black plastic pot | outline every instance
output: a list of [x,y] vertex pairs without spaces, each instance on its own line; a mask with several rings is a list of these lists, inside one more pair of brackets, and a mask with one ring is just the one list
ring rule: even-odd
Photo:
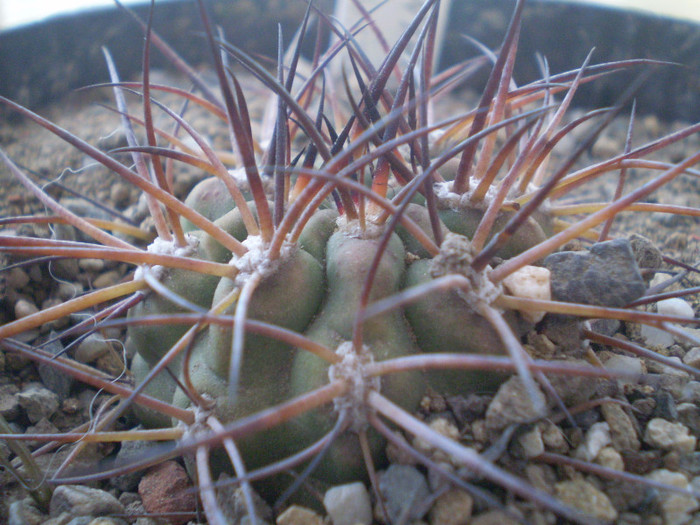
[[[541,0],[532,0],[526,7],[515,79],[521,84],[541,77],[536,54],[546,55],[552,74],[580,67],[588,52],[595,47],[594,63],[633,58],[650,58],[675,62],[684,66],[663,66],[651,74],[638,98],[640,112],[652,112],[669,119],[700,120],[700,25],[614,9]],[[48,103],[72,89],[108,79],[100,46],[108,46],[124,79],[140,70],[143,40],[141,30],[129,15],[115,7],[56,19],[0,33],[0,94],[33,108]],[[225,28],[228,39],[251,52],[275,56],[277,21],[281,22],[288,39],[306,8],[304,1],[272,0],[239,0],[235,2],[216,0],[211,6],[215,21]],[[499,46],[514,4],[514,0],[456,0],[453,4],[442,60],[443,66],[479,53],[462,35],[469,35],[491,47]],[[202,28],[195,2],[177,0],[157,4],[154,28],[190,62],[196,64],[209,60],[209,52],[202,38]],[[578,98],[579,105],[602,106],[610,104],[642,69],[638,68],[628,73],[611,75],[586,87]],[[330,13],[333,0],[316,0],[316,5]],[[141,17],[147,17],[148,7],[144,5],[133,8]],[[154,53],[153,66],[166,65],[158,53]]]

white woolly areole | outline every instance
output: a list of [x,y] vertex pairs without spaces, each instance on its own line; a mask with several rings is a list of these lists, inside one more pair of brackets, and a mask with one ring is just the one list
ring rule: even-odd
[[216,405],[214,398],[206,393],[201,393],[200,396],[202,400],[206,402],[207,406],[200,406],[196,403],[190,408],[194,416],[194,422],[191,424],[187,424],[182,421],[178,421],[177,428],[182,430],[183,432],[181,440],[186,440],[190,438],[194,438],[198,433],[205,431],[208,429],[206,422],[209,417],[213,414],[213,409]]
[[494,185],[490,185],[482,200],[471,202],[471,198],[473,193],[480,181],[481,180],[471,177],[468,191],[463,194],[459,194],[452,191],[454,182],[452,181],[439,182],[434,184],[437,201],[440,208],[457,210],[466,209],[481,209],[485,210],[488,206],[495,198],[497,191]]
[[[244,167],[237,168],[228,170],[229,175],[233,178],[237,187],[243,192],[250,192],[250,186]],[[269,195],[272,191],[272,178],[268,177],[261,178],[264,192]]]
[[290,255],[294,246],[293,244],[287,242],[283,243],[280,252],[280,256],[274,260],[270,259],[268,252],[269,245],[263,241],[261,236],[257,235],[247,237],[242,243],[248,250],[242,257],[235,257],[228,263],[239,269],[235,279],[237,285],[242,286],[249,277],[255,272],[263,276],[273,273],[279,266],[282,261],[287,259]]
[[336,219],[336,223],[340,232],[351,238],[370,239],[378,239],[385,231],[384,225],[375,224],[369,217],[365,220],[364,228],[358,219],[348,220],[345,215],[341,215]]
[[429,269],[431,276],[435,278],[452,274],[462,275],[469,280],[470,286],[468,290],[461,288],[457,290],[458,295],[462,296],[468,306],[478,313],[481,304],[491,304],[502,292],[501,284],[495,284],[487,277],[492,269],[488,264],[482,271],[475,271],[471,266],[474,256],[471,244],[467,237],[450,232],[446,234],[438,254],[431,260]]
[[330,381],[339,380],[346,380],[350,386],[348,392],[343,396],[334,399],[334,409],[340,413],[346,413],[350,420],[350,429],[357,432],[367,427],[367,413],[368,409],[366,399],[369,391],[380,391],[381,381],[379,377],[368,377],[365,371],[365,366],[374,362],[374,357],[368,347],[363,346],[358,353],[351,341],[340,343],[335,353],[342,357],[342,361],[329,367],[329,377]]
[[[147,252],[159,255],[163,255],[183,257],[188,257],[193,255],[196,251],[199,245],[199,239],[193,235],[185,234],[185,239],[187,243],[185,246],[177,246],[174,240],[168,241],[158,237],[147,247]],[[148,269],[150,273],[160,280],[165,269],[162,265],[155,265],[147,268],[144,266],[139,266],[134,273],[134,280],[139,280],[144,278],[144,272]]]

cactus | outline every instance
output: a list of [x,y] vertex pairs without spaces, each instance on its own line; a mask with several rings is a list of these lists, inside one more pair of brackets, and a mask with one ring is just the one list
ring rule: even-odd
[[[292,95],[300,46],[296,45],[288,71],[280,57],[277,78],[226,40],[215,41],[204,4],[200,3],[224,101],[175,92],[226,117],[231,130],[236,172],[173,110],[161,108],[197,142],[199,150],[156,145],[147,59],[142,84],[147,145],[138,145],[132,133],[127,149],[144,172],[138,173],[30,111],[2,98],[2,102],[42,125],[141,188],[149,196],[158,238],[144,251],[73,214],[44,194],[0,151],[11,171],[69,223],[106,247],[53,240],[21,244],[5,238],[0,246],[13,253],[40,253],[40,247],[64,256],[112,258],[137,265],[133,280],[0,327],[2,340],[86,306],[121,298],[129,303],[125,323],[134,387],[125,391],[97,377],[95,383],[128,399],[100,423],[107,427],[131,405],[154,439],[178,438],[177,451],[196,456],[189,466],[199,480],[205,509],[212,522],[217,514],[210,481],[222,471],[236,474],[247,491],[251,488],[245,471],[269,473],[310,461],[312,476],[330,483],[372,478],[374,465],[384,464],[386,441],[397,437],[382,421],[388,419],[493,482],[567,518],[586,523],[587,518],[412,418],[428,389],[455,396],[496,388],[515,370],[536,413],[547,414],[540,388],[554,391],[543,371],[547,365],[530,357],[519,342],[547,312],[584,317],[607,317],[659,323],[653,314],[549,301],[545,269],[543,297],[526,282],[524,295],[513,291],[548,254],[603,224],[697,162],[699,154],[675,166],[656,166],[664,172],[649,184],[598,208],[590,207],[584,220],[562,225],[553,195],[564,195],[579,176],[568,173],[576,157],[591,143],[584,141],[564,166],[546,179],[542,173],[548,153],[569,129],[597,115],[595,111],[560,129],[560,120],[578,86],[601,71],[629,68],[634,62],[590,66],[531,85],[525,92],[509,91],[523,3],[519,1],[478,109],[440,123],[429,122],[431,43],[439,2],[428,0],[376,72],[346,38],[319,59],[298,95]],[[257,75],[277,99],[277,118],[270,144],[261,156],[251,131],[246,100],[235,74],[222,63],[221,49]],[[329,119],[322,71],[341,46],[349,50],[359,90],[355,96],[345,78],[351,112],[340,120]],[[161,157],[200,166],[210,173],[182,202],[171,196]],[[407,69],[394,93],[387,88],[388,77],[416,34]],[[615,377],[614,373],[577,364],[561,364],[559,373]],[[698,131],[693,125],[672,138],[649,145],[646,153]],[[553,85],[567,93],[560,105],[549,104]],[[542,99],[545,107],[521,111],[524,102]],[[162,459],[171,452],[144,458],[141,467]],[[124,86],[112,71],[118,103]],[[596,165],[587,176],[593,177],[613,168]],[[211,451],[219,459],[209,462],[210,448],[223,444],[226,452]],[[126,130],[136,118],[122,110]],[[666,211],[696,215],[697,211],[666,207]],[[637,150],[623,157],[632,164]],[[496,137],[499,131],[507,137],[501,145]],[[157,182],[149,182],[149,165]],[[148,29],[147,50],[154,37]]]

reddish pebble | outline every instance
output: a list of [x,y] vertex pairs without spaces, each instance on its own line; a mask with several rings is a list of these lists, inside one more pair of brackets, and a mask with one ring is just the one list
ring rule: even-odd
[[167,461],[150,469],[141,480],[138,487],[138,492],[141,497],[145,510],[152,514],[183,513],[177,516],[167,516],[168,521],[174,525],[182,525],[193,519],[196,506],[196,500],[194,492],[188,491],[193,486],[184,468],[178,463],[174,461]]

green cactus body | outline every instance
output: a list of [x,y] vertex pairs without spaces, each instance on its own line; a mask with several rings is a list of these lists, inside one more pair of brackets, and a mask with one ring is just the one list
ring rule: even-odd
[[[362,288],[378,246],[379,239],[354,237],[342,232],[335,232],[329,241],[327,249],[326,272],[328,283],[328,293],[322,309],[306,333],[308,337],[331,348],[335,348],[351,339],[356,310],[359,305]],[[418,352],[402,313],[396,310],[367,320],[363,326],[364,343],[376,360],[382,360]],[[357,435],[348,431],[334,442],[317,472],[320,477],[336,482],[363,477],[365,470]],[[371,295],[371,300],[381,299],[399,290],[403,276],[405,251],[398,237],[394,234],[381,260]],[[307,352],[298,352],[292,372],[291,387],[294,393],[300,394],[329,382],[329,365],[321,359]],[[420,374],[414,372],[393,375],[382,379],[381,391],[409,410],[415,410],[423,394],[423,380]],[[302,443],[309,443],[331,429],[338,415],[332,407],[324,407],[295,420],[295,433]],[[381,454],[383,442],[376,434],[369,434],[370,446],[376,459]]]
[[[232,328],[212,325],[198,336],[189,361],[189,379],[196,392],[214,401],[214,413],[221,421],[228,422],[288,400],[289,375],[293,356],[293,347],[267,337],[247,333],[239,386],[235,399],[230,397],[228,385],[228,370],[232,345]],[[304,250],[294,247],[275,270],[264,278],[255,290],[248,312],[248,318],[263,321],[295,331],[301,331],[307,326],[320,304],[324,289],[322,266]],[[243,440],[239,444],[248,465],[253,468],[282,457],[290,445],[285,426],[280,426]],[[223,278],[220,282],[212,300],[215,304],[237,286],[233,280]],[[188,407],[191,400],[180,390],[176,390],[172,399],[177,406]],[[293,298],[293,304],[280,301],[280,296]],[[233,305],[222,313],[233,314]]]
[[[527,249],[540,243],[548,238],[544,228],[545,218],[543,214],[538,221],[530,216],[506,243],[496,252],[496,256],[507,259],[519,254]],[[450,231],[472,238],[483,216],[483,211],[475,208],[453,209],[449,208],[439,211],[439,216]],[[500,211],[491,230],[493,232],[501,231],[513,216],[515,212]],[[493,233],[487,237],[490,241]]]
[[[159,373],[142,390],[143,394],[165,401],[171,402],[177,389],[177,385],[174,379],[167,373]],[[172,426],[173,423],[171,418],[159,412],[144,407],[138,404],[133,404],[133,411],[136,416],[146,427],[153,428],[166,428]],[[133,375],[136,384],[140,385],[144,380],[150,371],[153,365],[144,359],[140,353],[136,353],[133,358],[130,369]],[[182,359],[178,356],[170,366],[170,369],[176,376],[181,368]]]
[[[337,227],[337,211],[321,208],[311,217],[294,245],[287,245],[274,269],[264,274],[253,293],[246,317],[290,329],[339,352],[352,344],[354,326],[363,286],[379,246],[381,227],[371,226],[366,231],[352,230],[352,223]],[[239,387],[235,398],[230,397],[228,382],[233,327],[213,324],[197,335],[188,364],[189,382],[196,392],[212,400],[216,416],[225,423],[273,406],[328,383],[336,368],[314,354],[247,331]],[[403,309],[397,308],[366,320],[362,329],[363,351],[377,361],[424,352],[503,354],[503,344],[488,322],[473,310],[456,290],[434,291]],[[309,445],[332,429],[344,404],[342,400],[303,415],[286,424],[242,440],[239,445],[250,468],[263,465]],[[410,411],[416,410],[427,384],[442,392],[453,394],[492,389],[503,377],[497,374],[458,371],[431,371],[427,373],[406,372],[361,380]],[[384,299],[406,288],[426,283],[438,275],[431,268],[435,259],[401,226],[390,240],[377,270],[368,302]],[[364,415],[351,415],[351,430],[336,438],[316,470],[316,476],[335,483],[366,476],[358,435]],[[162,282],[166,287],[208,309],[244,285],[246,277],[240,274],[235,279],[207,277],[182,270],[169,270]],[[134,326],[129,329],[129,344],[138,352],[132,368],[137,381],[143,380],[149,369],[186,331],[186,326],[149,327]],[[241,241],[251,240],[238,208],[212,202],[210,192],[224,199],[220,183],[200,183],[193,198],[202,214],[213,217],[218,225]],[[441,210],[443,238],[450,237],[452,231],[472,233],[482,213],[477,210]],[[191,401],[164,373],[145,389],[149,394],[183,407],[191,406]],[[200,240],[197,255],[218,262],[231,261],[231,254],[205,233],[197,230],[189,234]],[[537,222],[533,221],[506,247],[508,251],[520,251],[538,242],[545,234]],[[139,315],[181,311],[165,299],[152,294],[129,315]],[[405,213],[432,238],[432,230],[426,206],[411,202]],[[368,434],[370,449],[376,461],[381,461],[385,442],[372,429]],[[143,409],[138,416],[148,425],[164,426],[169,422]],[[505,317],[519,334],[528,326],[514,313]],[[178,360],[170,369],[181,375],[182,360]],[[233,315],[235,300],[222,313]],[[460,269],[448,268],[441,273],[460,273]],[[422,256],[406,268],[406,260]],[[501,213],[499,225],[510,217]]]
[[[178,325],[168,326],[164,328],[159,326],[144,326],[136,324],[130,327],[128,333],[128,345],[149,363],[153,365],[173,346],[188,329],[186,325]],[[177,268],[164,270],[160,280],[164,287],[202,308],[209,308],[211,304],[211,298],[220,278],[215,276]],[[174,313],[182,313],[187,310],[169,300],[155,293],[151,293],[138,304],[129,310],[128,318],[133,319],[150,315]],[[211,260],[211,256],[195,234],[189,238],[194,241],[193,257]]]
[[[410,218],[414,222],[429,236],[431,240],[435,241],[433,233],[428,210],[425,206],[413,202],[408,204],[404,213],[406,217]],[[398,225],[396,231],[404,244],[406,251],[420,258],[429,258],[430,254],[403,226]],[[443,237],[450,230],[440,221],[440,227]]]
[[[456,290],[438,290],[407,306],[406,315],[413,329],[422,350],[426,352],[459,353],[504,354],[504,348],[499,337],[487,320],[475,312],[459,294]],[[503,380],[503,375],[478,371],[450,370],[428,372],[428,381],[437,391],[452,394],[465,394],[492,389]],[[406,286],[411,287],[431,281],[430,260],[417,260],[407,270]],[[524,324],[515,313],[506,313],[505,318],[519,333],[524,329]]]
[[[260,320],[298,332],[304,330],[319,307],[323,294],[324,287],[323,270],[318,261],[304,250],[293,246],[292,251],[271,274],[265,277],[255,290],[248,312],[248,318]],[[291,363],[291,350],[285,345],[266,337],[249,334],[246,338],[246,346],[244,360],[244,377],[251,377],[251,382],[260,381],[264,382],[266,368],[277,368],[283,363]],[[221,377],[227,377],[231,350],[232,328],[213,324],[209,329],[208,340],[209,349],[205,359],[209,367]],[[213,296],[213,304],[216,304],[238,286],[232,279],[222,278]],[[233,305],[223,313],[233,315]],[[280,300],[283,297],[288,298],[289,302]]]

